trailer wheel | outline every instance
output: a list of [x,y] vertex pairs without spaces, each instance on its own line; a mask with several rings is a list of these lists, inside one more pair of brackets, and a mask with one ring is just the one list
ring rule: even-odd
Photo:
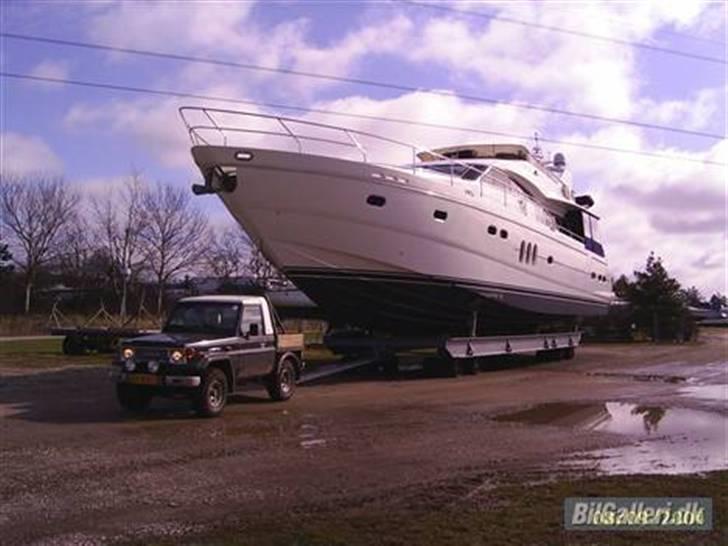
[[563,353],[562,358],[568,360],[570,360],[574,358],[575,354],[575,348],[573,347],[570,347],[563,349]]
[[202,383],[195,399],[195,409],[198,415],[205,417],[216,417],[221,414],[226,404],[229,387],[226,375],[220,368],[212,367],[207,369],[203,377]]
[[447,358],[442,358],[440,364],[441,364],[442,374],[444,377],[453,378],[457,377],[460,372],[460,364],[458,360],[450,357],[445,357]]
[[384,375],[388,379],[396,379],[399,375],[399,360],[394,354],[382,360],[381,365]]
[[142,387],[125,384],[117,384],[116,389],[117,399],[122,408],[128,411],[137,413],[145,411],[151,402],[152,394]]
[[468,375],[478,375],[480,368],[480,363],[478,358],[471,358],[462,360],[461,367],[463,374]]
[[266,382],[266,388],[271,399],[277,401],[284,401],[292,397],[296,387],[296,367],[294,363],[290,358],[285,358],[279,365],[273,373],[268,378]]
[[81,355],[85,354],[86,348],[81,337],[74,335],[69,335],[64,338],[62,346],[63,353],[67,355]]

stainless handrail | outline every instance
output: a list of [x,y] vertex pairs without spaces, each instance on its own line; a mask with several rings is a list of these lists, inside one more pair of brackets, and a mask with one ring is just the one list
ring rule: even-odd
[[223,139],[224,145],[227,145],[227,134],[226,136],[223,130],[222,130],[208,111],[204,111],[204,112],[206,116],[211,122],[218,131],[222,135]]
[[[352,148],[358,148],[355,144],[345,143],[339,141],[317,137],[301,136],[296,136],[295,139],[300,146],[300,140],[305,140],[339,145]],[[235,132],[285,137],[290,135],[279,132],[268,131],[257,129],[247,129],[225,128],[226,131]],[[216,129],[216,126],[197,125],[191,127],[195,129],[212,130]],[[205,144],[210,144],[206,140]]]
[[351,133],[349,130],[344,130],[345,133],[359,150],[362,154],[363,161],[367,163],[367,156],[366,151],[364,148],[358,141]]
[[[491,187],[501,189],[503,193],[503,206],[508,206],[508,193],[518,198],[533,205],[536,211],[543,210],[542,205],[529,196],[514,191],[491,174],[492,167],[482,171],[473,165],[433,151],[429,149],[375,134],[333,125],[275,115],[226,109],[191,106],[179,107],[179,113],[186,127],[192,143],[210,145],[209,141],[200,132],[212,130],[221,134],[225,146],[228,141],[226,132],[257,134],[294,139],[299,153],[303,153],[305,141],[318,142],[358,149],[364,162],[368,162],[368,152],[355,136],[366,137],[407,148],[412,154],[411,172],[416,175],[417,169],[425,169],[432,166],[432,162],[416,163],[418,153],[426,152],[433,158],[446,162],[449,168],[450,185],[454,185],[455,179],[455,166],[461,166],[465,171],[478,171],[479,177],[471,181],[480,183],[480,196],[485,197],[483,190],[484,182]],[[266,119],[275,122],[283,128],[284,132],[269,131],[238,126],[222,125],[214,118],[215,114]],[[294,129],[294,125],[299,125],[342,132],[349,141],[336,140],[299,134]],[[213,125],[192,124],[187,116],[192,112],[202,113]],[[558,230],[578,240],[578,235],[558,225]],[[551,226],[541,218],[536,218],[544,223]],[[528,214],[526,206],[522,213]]]
[[[299,153],[303,152],[302,140],[325,142],[351,147],[351,143],[318,138],[297,134],[290,125],[296,124],[306,126],[343,132],[354,144],[362,154],[364,161],[368,161],[366,150],[353,135],[365,137],[400,146],[407,148],[411,153],[413,158],[417,157],[418,152],[426,152],[437,158],[459,165],[468,170],[473,169],[471,165],[435,152],[429,149],[375,134],[343,127],[276,115],[216,108],[212,108],[193,106],[181,106],[178,111],[187,129],[189,136],[194,145],[203,142],[209,145],[208,141],[199,132],[203,130],[215,130],[223,134],[223,142],[227,145],[226,131],[246,133],[268,134],[272,136],[282,136],[292,138],[297,144]],[[273,120],[277,122],[285,129],[286,133],[275,133],[271,132],[263,133],[259,130],[249,129],[218,124],[212,119],[213,127],[190,123],[187,116],[191,112],[200,112],[209,119],[215,114],[231,115]],[[416,166],[413,160],[413,173]],[[451,185],[453,181],[451,176]]]
[[282,118],[277,118],[277,120],[280,124],[290,135],[295,141],[297,145],[299,154],[303,152],[303,147],[300,138],[287,126]]

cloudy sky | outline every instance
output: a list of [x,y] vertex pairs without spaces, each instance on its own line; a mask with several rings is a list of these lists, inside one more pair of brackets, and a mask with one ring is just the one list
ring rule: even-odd
[[[397,89],[266,71],[213,65],[1,37],[0,68],[6,73],[162,90],[363,115],[401,119],[516,135],[506,139],[480,133],[263,107],[117,91],[4,77],[0,81],[0,157],[2,171],[59,173],[91,193],[112,186],[136,168],[148,178],[187,186],[199,178],[190,159],[188,138],[175,110],[182,104],[204,104],[278,113],[347,126],[429,146],[525,139],[539,131],[547,153],[565,152],[578,192],[594,195],[613,275],[641,268],[650,249],[655,251],[684,285],[697,285],[705,295],[725,291],[726,187],[728,148],[726,141],[726,2],[673,1],[637,2],[518,2],[438,4],[394,2],[128,2],[12,1],[0,2],[2,32],[233,61],[237,63],[397,84]],[[201,201],[214,223],[229,223],[226,212],[211,196]],[[592,146],[612,147],[647,155],[600,150]],[[516,108],[506,103],[540,105],[543,109]],[[586,114],[590,117],[555,114],[548,109]],[[495,99],[501,103],[477,101],[475,97]]]

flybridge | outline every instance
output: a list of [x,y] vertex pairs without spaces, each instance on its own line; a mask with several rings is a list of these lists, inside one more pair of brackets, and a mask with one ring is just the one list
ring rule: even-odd
[[435,149],[433,152],[422,152],[417,155],[420,161],[427,162],[437,160],[442,156],[454,159],[504,159],[527,160],[531,157],[529,151],[525,146],[517,144],[482,144],[480,145],[456,146]]

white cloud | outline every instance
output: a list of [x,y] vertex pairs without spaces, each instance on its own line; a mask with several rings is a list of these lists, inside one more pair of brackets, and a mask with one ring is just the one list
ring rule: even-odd
[[[719,111],[726,89],[700,88],[689,96],[656,100],[644,95],[645,77],[637,63],[638,52],[623,46],[496,21],[446,15],[439,12],[393,10],[388,20],[370,20],[326,45],[314,44],[306,19],[295,19],[262,29],[251,15],[251,3],[196,3],[183,5],[173,2],[148,4],[125,2],[95,8],[89,31],[92,39],[121,46],[182,52],[307,71],[350,75],[367,55],[384,55],[438,71],[442,89],[466,83],[480,94],[617,117],[639,116],[642,121],[704,130]],[[685,284],[696,284],[706,292],[724,290],[724,221],[725,170],[714,166],[558,146],[546,144],[548,151],[566,151],[578,191],[589,191],[596,199],[613,271],[618,274],[642,267],[649,252],[654,249]],[[536,111],[464,101],[454,97],[410,92],[395,98],[375,99],[363,94],[315,101],[313,107],[363,115],[389,117],[524,135],[545,127],[547,138],[727,162],[728,146],[724,141],[702,152],[690,152],[675,146],[656,145],[637,127],[582,124],[571,118],[566,131],[563,118]],[[628,40],[653,42],[656,31],[667,28],[681,29],[708,25],[705,14],[712,11],[706,4],[685,2],[644,2],[636,4],[594,3],[554,7],[543,3],[508,3],[497,6],[503,15]],[[66,115],[67,126],[82,130],[101,124],[126,135],[157,156],[164,166],[185,168],[191,177],[198,178],[189,154],[189,140],[176,114],[177,105],[199,101],[147,97],[133,100],[116,100],[101,107],[77,103]],[[316,99],[318,91],[334,83],[196,64],[180,65],[159,75],[156,85],[218,96],[263,98],[272,102],[300,102],[300,97]],[[340,125],[430,147],[455,143],[503,141],[501,137],[310,113],[303,118]],[[220,103],[219,107],[258,111],[255,107]],[[404,162],[403,156],[390,155],[385,160]],[[261,145],[266,140],[258,138],[246,142]]]
[[[633,71],[632,52],[613,44],[598,42],[584,48],[583,40],[575,36],[560,34],[495,20],[490,22],[459,17],[429,19],[414,37],[405,53],[413,61],[444,66],[462,78],[475,76],[483,82],[485,91],[481,95],[494,95],[496,91],[505,91],[513,95],[514,100],[524,100],[604,115],[629,116],[632,112],[631,98],[636,90],[637,80]],[[533,7],[533,17],[541,24],[558,26],[557,10]],[[602,19],[588,14],[591,9],[583,9],[580,18],[569,23],[586,32]],[[514,9],[506,5],[501,12],[509,16]],[[518,10],[512,17],[523,18],[522,10]]]
[[725,101],[725,97],[728,92],[727,86],[720,88],[710,88],[698,90],[690,97],[683,99],[657,101],[647,98],[639,99],[639,109],[642,121],[666,125],[671,125],[691,130],[705,129],[718,113],[721,103]]
[[[595,210],[602,218],[602,232],[611,269],[615,274],[630,273],[636,268],[643,268],[648,254],[652,251],[663,258],[669,271],[685,285],[696,285],[706,293],[725,292],[726,168],[693,162],[677,161],[622,154],[615,154],[586,149],[578,152],[571,152],[567,158],[574,173],[577,190],[588,191],[596,200]],[[728,163],[728,141],[720,141],[706,151],[698,153],[671,148],[657,148],[644,141],[635,128],[618,128],[600,132],[586,139],[573,135],[567,140],[588,142],[609,143],[643,151]]]
[[0,173],[22,175],[34,173],[54,175],[63,174],[63,163],[59,158],[41,138],[13,132],[2,132],[0,136]]
[[235,51],[245,39],[240,30],[254,6],[255,2],[192,2],[171,0],[163,2],[138,1],[134,2],[112,2],[88,7],[93,11],[88,22],[88,34],[92,39],[117,46],[144,49],[163,47],[170,51],[196,52],[214,50]]
[[367,26],[363,26],[349,33],[339,40],[325,47],[318,47],[310,45],[304,42],[301,35],[297,48],[291,52],[294,62],[294,66],[297,70],[311,72],[323,72],[327,74],[348,74],[356,61],[366,56],[398,53],[406,47],[414,29],[410,19],[402,15],[396,15],[392,18]]
[[[30,74],[37,77],[60,79],[68,79],[70,72],[70,65],[68,61],[56,59],[46,59],[37,64],[31,69]],[[59,85],[59,84],[48,83],[47,85],[52,86]]]

